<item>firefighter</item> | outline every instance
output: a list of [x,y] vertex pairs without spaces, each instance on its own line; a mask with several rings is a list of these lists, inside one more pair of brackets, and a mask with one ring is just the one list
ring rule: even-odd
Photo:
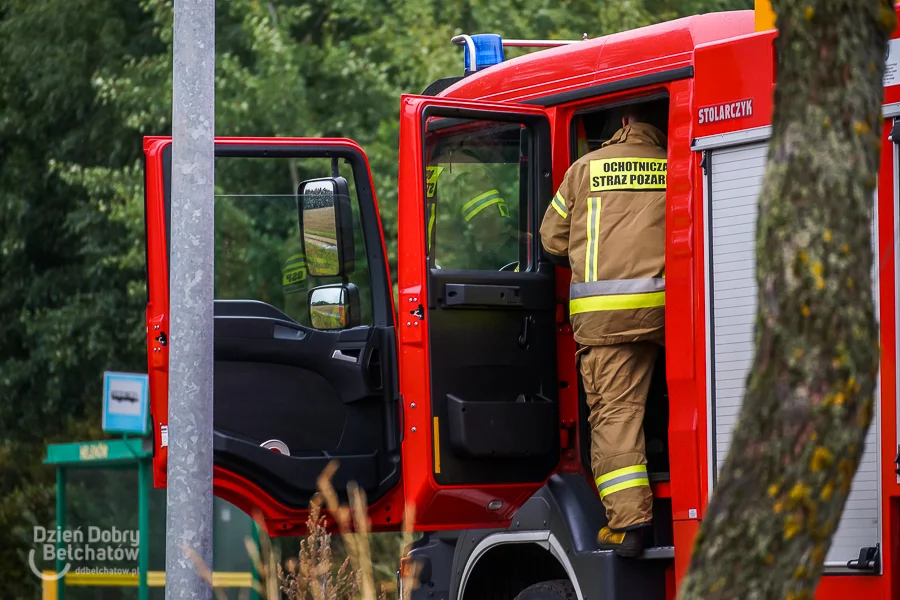
[[306,258],[298,243],[282,263],[281,270],[282,289],[284,304],[284,312],[300,324],[310,326],[308,299],[308,275]]
[[571,269],[569,313],[580,360],[579,368],[587,396],[592,437],[591,459],[593,475],[609,521],[597,535],[601,548],[615,550],[620,556],[633,557],[642,553],[652,514],[652,497],[647,470],[642,422],[652,373],[664,335],[666,140],[663,121],[641,107],[629,107],[622,118],[622,127],[598,149],[583,156],[570,167],[545,214],[540,231],[543,246],[554,262]]
[[[307,258],[301,234],[296,220],[285,221],[293,225],[288,227],[284,241],[279,252],[280,264],[280,275],[283,312],[300,324],[311,328],[309,302],[310,278],[308,270]],[[293,206],[294,211],[300,211],[303,198],[299,196]]]
[[[442,227],[435,260],[445,268],[476,268],[494,269],[504,265],[516,257],[517,249],[509,244],[515,240],[516,224],[510,212],[510,204],[501,190],[503,186],[496,181],[495,173],[485,164],[478,162],[470,162],[427,167],[426,198],[428,202],[427,246],[434,253],[433,234],[438,213],[450,216],[450,220]],[[450,206],[445,210],[437,211],[437,202],[445,202]]]

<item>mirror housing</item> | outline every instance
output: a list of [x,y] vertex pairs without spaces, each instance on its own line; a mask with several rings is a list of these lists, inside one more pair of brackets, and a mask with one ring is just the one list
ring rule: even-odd
[[360,300],[358,287],[351,283],[343,283],[316,287],[309,291],[309,303],[310,321],[313,328],[323,330],[345,329],[360,326]]
[[353,272],[355,255],[352,211],[347,180],[342,177],[327,177],[304,181],[298,187],[298,214],[301,239],[309,276],[332,277],[343,276]]

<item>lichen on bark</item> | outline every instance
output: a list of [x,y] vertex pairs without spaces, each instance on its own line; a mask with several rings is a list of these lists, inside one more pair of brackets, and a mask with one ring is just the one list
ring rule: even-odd
[[754,359],[733,441],[699,531],[688,572],[679,590],[680,600],[812,599],[864,447],[864,439],[871,422],[879,352],[870,273],[872,265],[871,230],[874,191],[881,147],[884,60],[887,41],[897,22],[893,5],[888,1],[812,0],[775,0],[778,64],[772,135],[757,224],[756,271],[758,294]]

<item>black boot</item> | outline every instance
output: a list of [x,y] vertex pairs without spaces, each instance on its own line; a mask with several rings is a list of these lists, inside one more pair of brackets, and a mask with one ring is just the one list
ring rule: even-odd
[[645,545],[644,541],[647,528],[641,527],[624,531],[616,531],[612,530],[608,527],[603,527],[598,534],[598,539],[599,545],[602,550],[614,550],[618,556],[628,558],[634,558],[641,555]]

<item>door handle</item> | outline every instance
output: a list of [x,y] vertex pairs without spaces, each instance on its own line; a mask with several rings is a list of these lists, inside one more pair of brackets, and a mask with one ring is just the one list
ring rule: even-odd
[[345,354],[341,349],[337,349],[333,351],[332,356],[333,359],[338,360],[355,363],[357,363],[359,359],[358,350],[356,356]]
[[518,343],[520,347],[527,350],[529,346],[529,325],[533,324],[533,317],[529,315],[524,319],[523,330],[518,339]]

